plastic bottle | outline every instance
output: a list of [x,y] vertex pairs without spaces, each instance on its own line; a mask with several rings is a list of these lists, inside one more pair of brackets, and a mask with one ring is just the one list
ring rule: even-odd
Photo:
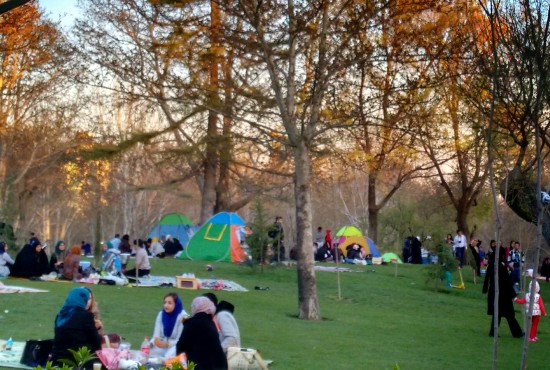
[[7,339],[6,348],[4,349],[8,350],[11,350],[13,345],[13,340],[10,336],[8,340]]
[[140,350],[143,355],[148,356],[150,352],[150,347],[149,338],[146,336],[144,339],[143,344],[142,342]]

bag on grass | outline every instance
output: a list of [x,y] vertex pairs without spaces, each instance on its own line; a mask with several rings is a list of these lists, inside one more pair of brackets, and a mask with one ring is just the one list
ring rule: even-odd
[[256,349],[235,347],[229,347],[227,350],[228,370],[267,370],[267,366],[263,360],[259,353]]
[[24,348],[20,363],[32,367],[41,366],[45,366],[50,359],[53,343],[53,339],[46,340],[27,340]]

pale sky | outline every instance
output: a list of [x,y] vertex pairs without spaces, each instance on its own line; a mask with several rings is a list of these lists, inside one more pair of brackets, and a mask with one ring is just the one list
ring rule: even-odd
[[72,25],[72,19],[78,12],[78,8],[76,8],[77,0],[39,0],[40,7],[44,9],[46,14],[49,14],[53,20],[61,19],[64,25]]

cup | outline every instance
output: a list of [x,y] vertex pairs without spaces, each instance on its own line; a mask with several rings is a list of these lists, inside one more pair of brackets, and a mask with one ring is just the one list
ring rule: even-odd
[[94,363],[93,364],[93,370],[101,370],[102,368],[102,363],[100,362],[96,362]]

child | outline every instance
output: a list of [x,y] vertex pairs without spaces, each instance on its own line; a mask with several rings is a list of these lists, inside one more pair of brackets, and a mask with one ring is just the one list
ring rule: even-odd
[[[529,287],[529,291],[522,300],[515,297],[514,301],[520,304],[525,304],[526,308],[527,316],[530,316],[532,319],[531,325],[530,336],[529,340],[532,342],[539,341],[536,335],[541,314],[545,315],[546,317],[546,313],[542,298],[539,293],[540,289],[539,285],[537,281],[532,281]],[[531,294],[530,291],[532,287],[535,287],[535,300],[533,304],[533,309],[531,313],[529,312],[530,298]],[[528,270],[527,275],[532,275],[532,270]]]

